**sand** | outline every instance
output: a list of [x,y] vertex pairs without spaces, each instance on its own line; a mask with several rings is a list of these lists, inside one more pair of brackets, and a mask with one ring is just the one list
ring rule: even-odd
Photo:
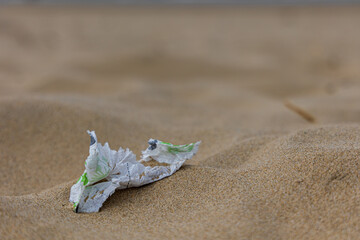
[[[107,8],[23,7],[0,7],[0,191],[0,239],[358,239],[360,235],[360,81],[360,33],[357,29],[360,23],[360,7],[272,8],[201,7],[187,8]],[[203,140],[198,154],[171,177],[143,187],[117,191],[104,205],[98,214],[74,214],[68,202],[70,188],[83,172],[89,141],[86,129],[95,130],[100,142],[108,141],[113,149],[129,147],[138,157],[151,137],[178,144]]]

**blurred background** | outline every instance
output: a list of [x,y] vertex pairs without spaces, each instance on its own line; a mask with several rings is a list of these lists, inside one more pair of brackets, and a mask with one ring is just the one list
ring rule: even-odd
[[[360,8],[359,1],[304,0],[292,1],[238,1],[232,0],[222,1],[206,0],[188,1],[166,0],[140,1],[67,1],[43,0],[21,1],[2,1],[0,9],[0,93],[2,97],[11,96],[51,97],[75,103],[104,100],[104,105],[115,102],[139,114],[136,118],[144,118],[145,111],[149,121],[163,121],[163,125],[182,124],[199,124],[205,120],[221,127],[225,123],[248,120],[256,127],[264,129],[264,116],[276,123],[282,129],[284,116],[279,113],[284,106],[298,113],[302,110],[317,115],[304,119],[311,122],[329,123],[337,121],[338,110],[346,112],[341,121],[357,121],[360,113],[353,103],[350,111],[345,111],[354,100],[345,96],[357,96],[358,83],[360,75]],[[330,108],[323,109],[326,103],[332,103]]]
[[[137,94],[135,89],[137,85],[156,83],[159,91],[171,90],[174,85],[190,94],[211,83],[215,83],[217,92],[223,89],[227,99],[234,92],[233,84],[239,87],[243,86],[266,96],[278,98],[317,91],[333,92],[338,85],[346,84],[359,77],[359,10],[358,1],[305,0],[291,1],[237,1],[233,0],[217,1],[212,0],[182,1],[173,0],[133,1],[110,0],[106,1],[62,1],[48,0],[10,1],[2,0],[0,10],[0,94],[6,94],[25,91],[42,92],[67,92],[76,93],[115,94],[119,89],[113,86],[125,81],[131,82],[124,94]],[[146,101],[146,94],[139,93],[142,99]]]
[[[274,106],[269,103],[286,104],[290,100],[315,113],[324,113],[323,103],[333,101],[332,108],[340,101],[336,94],[347,96],[356,90],[360,74],[360,31],[360,9],[357,1],[305,1],[238,1],[232,0],[222,1],[206,0],[188,1],[114,1],[67,1],[43,0],[21,1],[2,1],[0,11],[0,96],[62,96],[62,99],[81,98],[104,99],[140,109],[145,108],[155,115],[157,107],[173,111],[172,116],[194,106],[208,113],[207,122],[220,120],[221,127],[224,122],[244,119],[254,113],[259,120],[263,111]],[[185,122],[200,123],[205,115],[194,112],[191,120],[178,117],[165,122],[180,124]],[[330,109],[320,122],[332,122],[333,117]],[[352,121],[357,120],[357,110],[355,118],[350,114],[347,120]],[[258,127],[263,127],[263,121],[255,120],[254,124],[259,121]],[[338,107],[342,109],[348,104],[341,103]],[[273,114],[279,116],[276,110]]]

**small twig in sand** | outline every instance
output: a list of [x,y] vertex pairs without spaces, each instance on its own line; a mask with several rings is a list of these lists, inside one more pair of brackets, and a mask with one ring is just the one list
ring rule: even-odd
[[303,109],[299,107],[288,101],[285,101],[284,104],[287,108],[293,111],[302,117],[307,121],[311,123],[314,123],[316,121],[315,117],[314,117],[309,113]]

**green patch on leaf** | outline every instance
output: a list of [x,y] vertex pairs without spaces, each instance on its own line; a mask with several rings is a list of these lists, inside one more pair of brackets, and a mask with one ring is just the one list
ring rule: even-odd
[[168,148],[168,152],[174,154],[180,153],[183,152],[190,152],[192,151],[194,147],[194,143],[190,143],[192,144],[182,145],[171,145],[173,146],[169,145]]
[[79,202],[74,202],[73,207],[74,212],[75,211]]
[[85,173],[79,178],[78,183],[79,181],[83,182],[83,184],[85,187],[87,183],[88,185],[88,182],[87,173]]

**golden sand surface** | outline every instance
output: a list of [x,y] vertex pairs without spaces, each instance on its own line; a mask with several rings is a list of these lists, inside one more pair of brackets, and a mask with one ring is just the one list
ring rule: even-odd
[[[120,8],[116,7],[0,7],[0,239],[356,239],[360,238],[360,62],[360,7],[284,7],[280,8],[244,7],[179,7],[175,8],[155,7]],[[68,202],[70,188],[82,173],[88,152],[87,129],[96,130],[100,142],[108,141],[113,149],[129,147],[138,157],[150,138],[181,144],[202,140],[198,154],[171,177],[143,187],[117,191],[107,200],[99,213],[79,214],[73,213]]]

